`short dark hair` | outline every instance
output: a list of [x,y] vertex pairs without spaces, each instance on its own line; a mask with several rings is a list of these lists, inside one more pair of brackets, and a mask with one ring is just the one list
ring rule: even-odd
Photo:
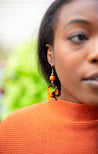
[[[73,0],[55,0],[50,6],[46,12],[42,20],[39,31],[38,40],[38,59],[39,65],[41,68],[41,70],[45,78],[48,83],[51,81],[49,81],[49,77],[51,74],[51,66],[48,62],[47,57],[47,51],[46,44],[48,44],[52,46],[53,46],[54,42],[54,35],[55,29],[57,24],[60,11],[61,7],[65,4],[69,3],[69,2]],[[61,88],[60,82],[57,76],[56,70],[54,68],[54,74],[56,78],[55,83],[59,90],[60,92]]]

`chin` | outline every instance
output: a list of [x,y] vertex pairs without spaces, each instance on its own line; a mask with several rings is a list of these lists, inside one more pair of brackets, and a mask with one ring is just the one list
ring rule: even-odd
[[91,101],[84,103],[91,106],[98,106],[98,99],[96,100],[93,99],[92,101],[90,100]]

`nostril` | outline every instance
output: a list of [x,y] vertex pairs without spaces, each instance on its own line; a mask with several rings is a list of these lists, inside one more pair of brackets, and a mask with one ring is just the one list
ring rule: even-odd
[[95,63],[96,62],[98,62],[98,59],[94,59],[91,61]]

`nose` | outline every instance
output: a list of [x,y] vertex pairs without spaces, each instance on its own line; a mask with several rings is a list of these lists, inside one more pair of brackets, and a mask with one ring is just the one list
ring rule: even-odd
[[88,61],[91,63],[98,63],[98,39],[97,37],[96,41],[92,42],[92,43],[90,47],[90,51],[88,55]]

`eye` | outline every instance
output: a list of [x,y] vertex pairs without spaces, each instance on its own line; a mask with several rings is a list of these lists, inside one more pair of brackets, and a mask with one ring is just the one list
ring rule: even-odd
[[77,43],[81,43],[85,41],[85,40],[89,40],[88,39],[85,35],[81,34],[77,34],[77,35],[72,36],[68,39],[71,40],[73,42]]

